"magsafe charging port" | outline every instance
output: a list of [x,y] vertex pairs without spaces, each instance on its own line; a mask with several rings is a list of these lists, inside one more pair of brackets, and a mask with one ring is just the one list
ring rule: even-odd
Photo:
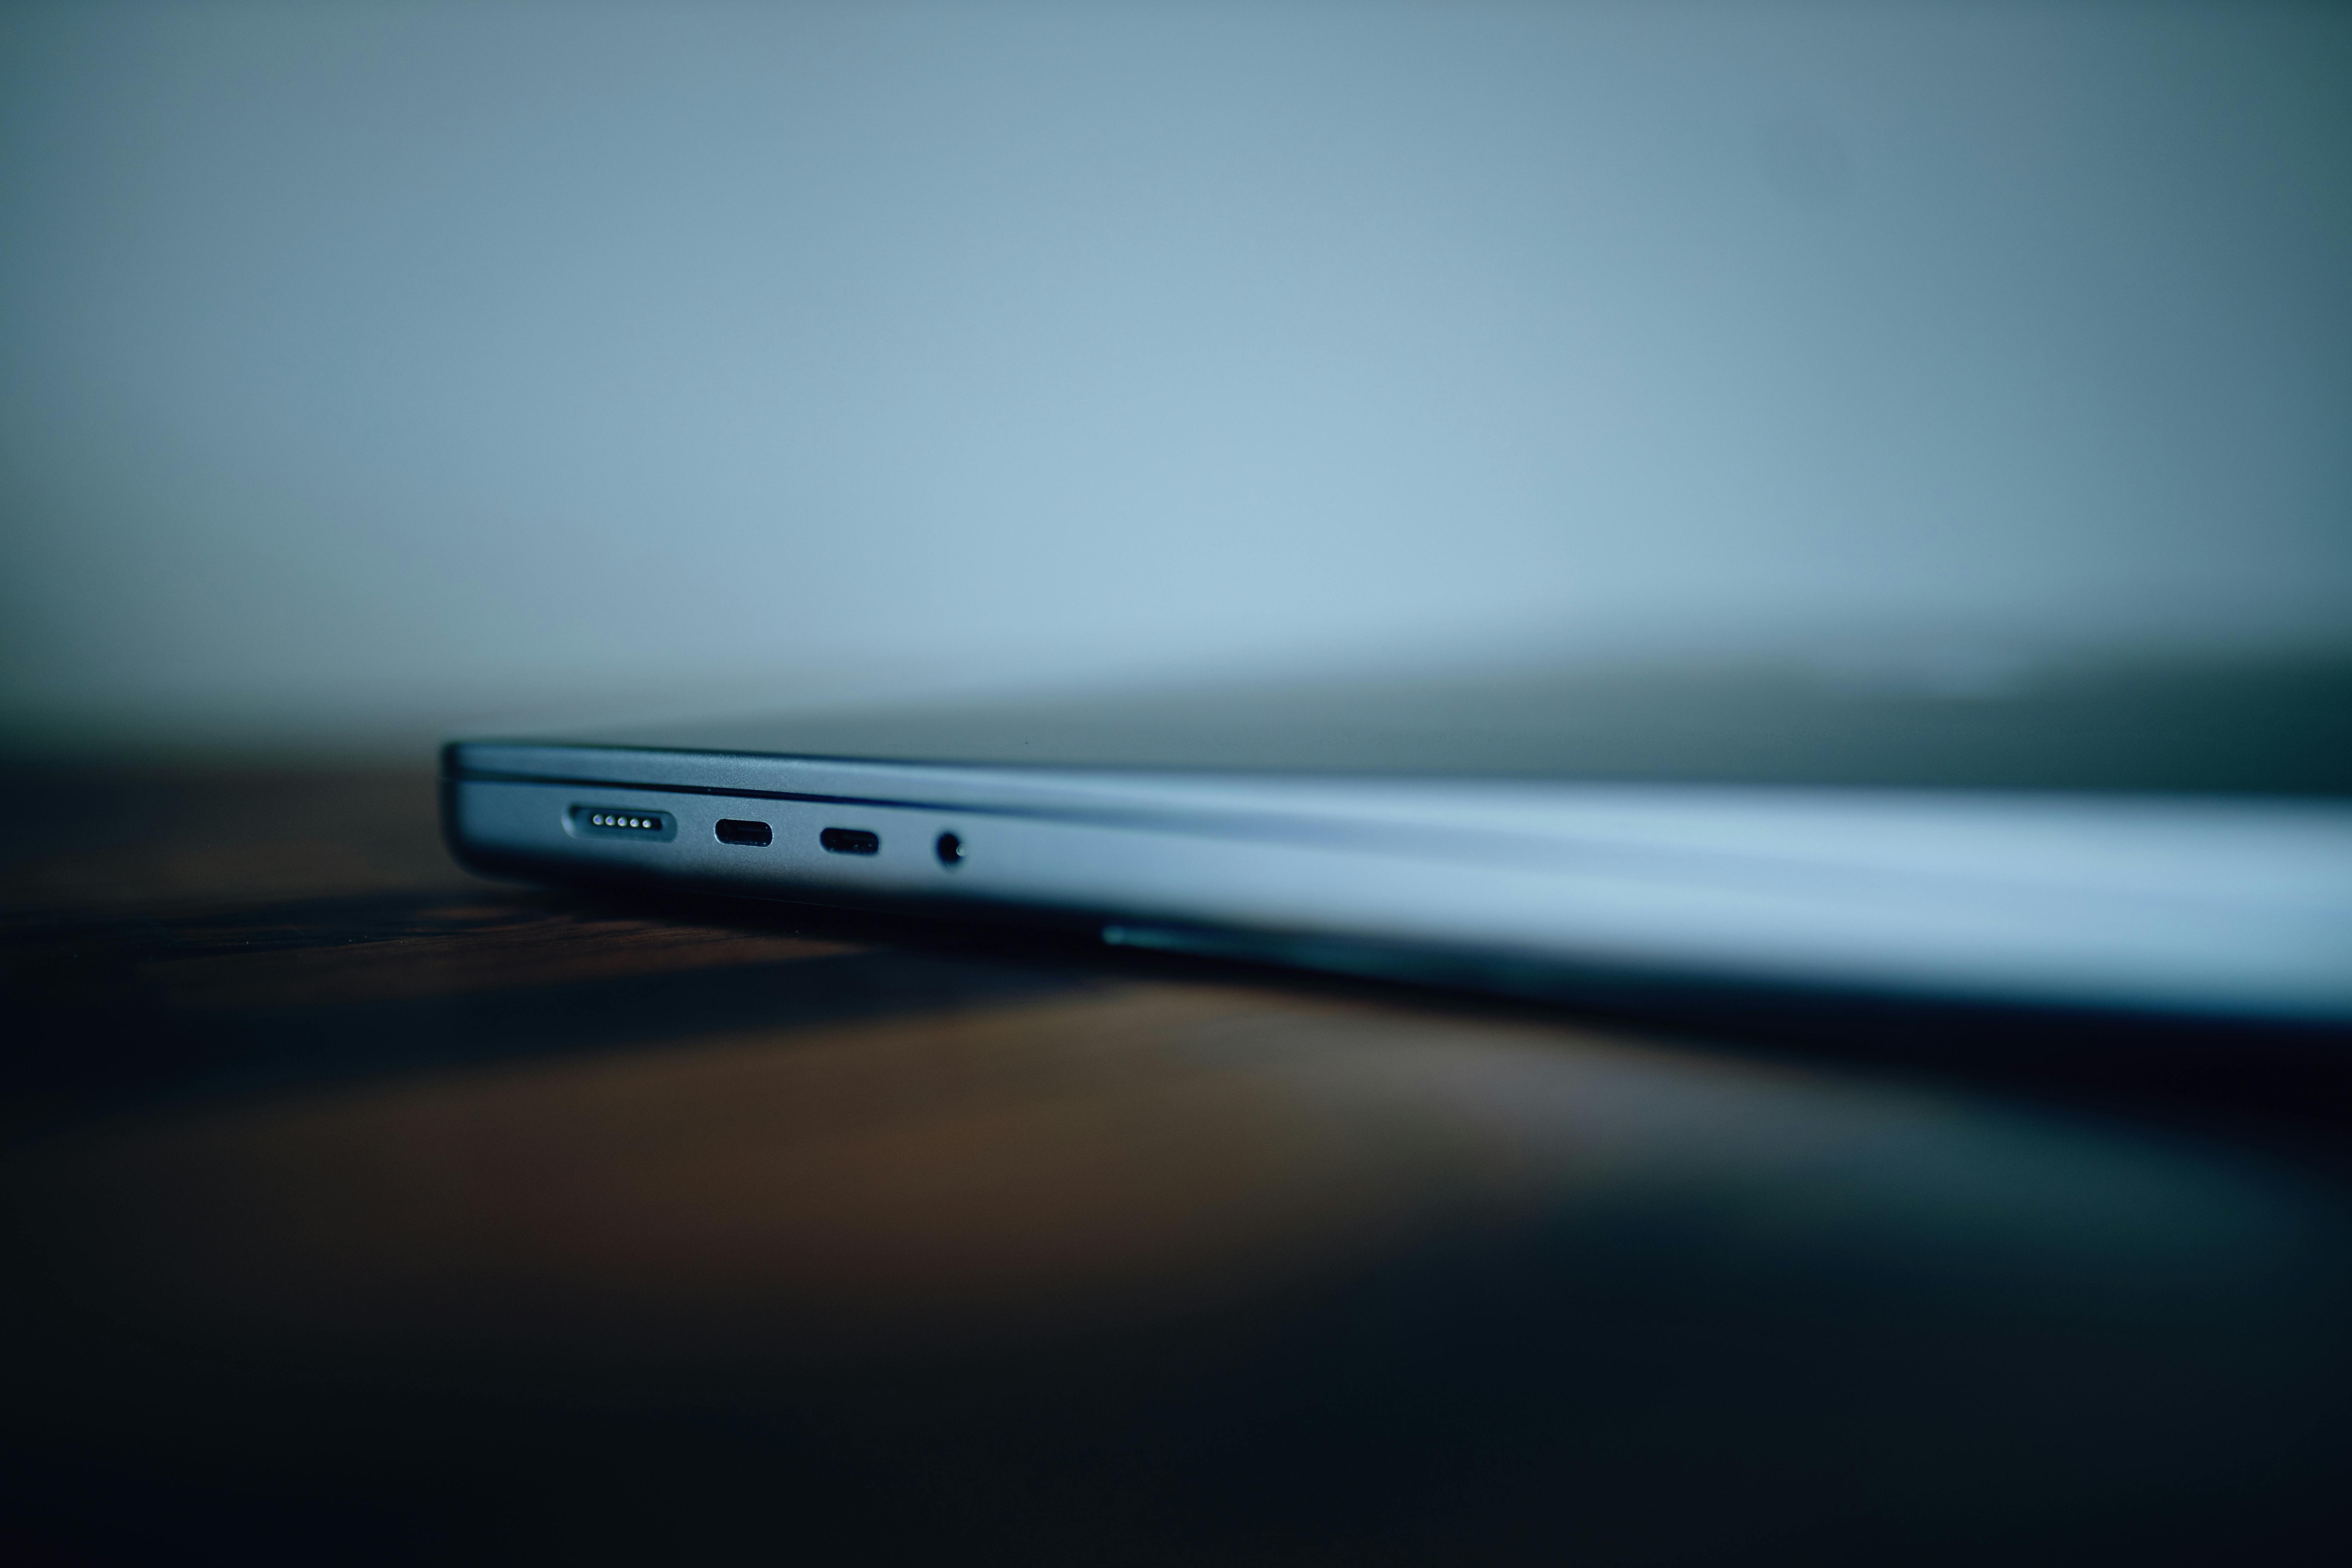
[[667,812],[642,808],[576,804],[569,809],[568,819],[572,834],[582,837],[647,839],[665,841],[674,838],[676,830],[675,818]]

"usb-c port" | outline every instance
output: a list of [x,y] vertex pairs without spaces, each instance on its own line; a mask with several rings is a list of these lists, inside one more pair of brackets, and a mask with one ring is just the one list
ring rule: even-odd
[[759,847],[771,846],[773,836],[771,825],[762,821],[737,819],[720,819],[716,825],[716,837],[721,842],[731,845]]
[[844,854],[873,855],[878,852],[880,842],[878,835],[867,830],[836,827],[823,829],[820,837],[821,846],[828,851]]

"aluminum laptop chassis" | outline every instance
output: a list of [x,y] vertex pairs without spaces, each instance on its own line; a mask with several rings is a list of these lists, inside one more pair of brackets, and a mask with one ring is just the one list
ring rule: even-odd
[[1106,942],[1314,961],[1318,942],[1473,957],[1482,962],[1918,997],[2342,1026],[2352,1020],[2352,805],[2326,800],[1716,785],[1526,784],[950,765],[574,745],[471,742],[445,750],[444,816],[453,850],[478,871],[548,882],[617,883],[849,906],[1044,912],[1097,922]]

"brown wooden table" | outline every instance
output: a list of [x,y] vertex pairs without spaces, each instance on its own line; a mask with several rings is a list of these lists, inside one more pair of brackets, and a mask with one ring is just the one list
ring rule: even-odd
[[18,1561],[871,1562],[883,1557],[1091,1563],[2340,1562],[2352,1425],[2352,1198],[2339,1042],[2013,1034],[2001,1019],[1886,1016],[1829,1031],[1633,1024],[1575,1011],[1109,952],[1077,941],[797,908],[597,898],[481,883],[447,861],[423,773],[16,769],[6,787],[5,912],[5,1537]]

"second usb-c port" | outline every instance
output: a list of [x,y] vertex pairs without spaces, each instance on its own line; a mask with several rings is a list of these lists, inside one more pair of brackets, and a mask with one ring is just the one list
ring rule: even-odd
[[821,846],[828,851],[844,854],[872,855],[878,851],[880,841],[878,835],[867,830],[836,827],[828,827],[820,832]]
[[772,843],[772,830],[770,824],[761,821],[739,819],[719,819],[716,825],[716,836],[720,842],[741,846],[766,847]]

